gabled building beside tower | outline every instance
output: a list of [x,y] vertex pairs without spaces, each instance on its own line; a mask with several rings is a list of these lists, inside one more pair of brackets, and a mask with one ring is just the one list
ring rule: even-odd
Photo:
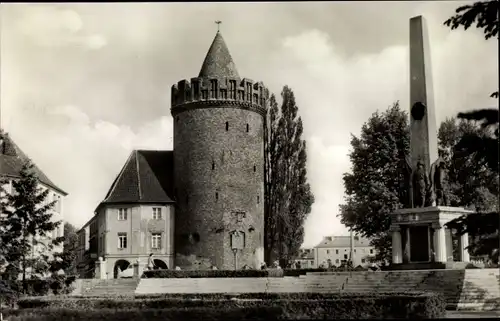
[[[0,182],[6,182],[3,186],[3,190],[7,193],[14,193],[13,182],[20,178],[20,172],[24,165],[29,161],[29,157],[22,151],[7,133],[0,129]],[[44,241],[48,242],[59,237],[64,236],[64,222],[63,199],[68,194],[50,180],[38,166],[32,162],[34,166],[33,170],[38,179],[40,189],[49,191],[46,201],[48,203],[55,201],[56,202],[51,212],[53,221],[60,221],[61,223],[45,240],[39,239],[39,241]],[[50,251],[40,244],[32,248],[30,256],[34,258],[42,253],[49,256],[55,253],[63,252],[63,244],[56,246]],[[4,217],[4,213],[0,213],[0,225]]]
[[[144,262],[150,253],[154,253],[158,265],[170,268],[178,266],[184,269],[208,269],[214,266],[220,269],[238,269],[244,266],[259,267],[264,255],[264,121],[269,93],[262,83],[240,77],[221,33],[217,32],[203,63],[198,77],[180,81],[171,88],[171,113],[174,120],[174,151],[133,151],[105,198],[99,205],[91,222],[95,222],[95,233],[90,227],[79,231],[83,241],[82,250],[95,253],[82,262],[101,257],[109,278],[111,274],[118,276],[117,268],[122,269],[139,259]],[[90,240],[97,244],[91,251]]]

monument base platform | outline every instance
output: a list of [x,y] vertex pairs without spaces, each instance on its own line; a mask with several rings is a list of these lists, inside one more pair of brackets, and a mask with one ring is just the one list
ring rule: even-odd
[[[431,206],[422,208],[400,209],[391,214],[392,249],[393,263],[400,270],[462,268],[464,269],[470,259],[467,249],[468,245],[468,235],[465,233],[458,235],[447,227],[447,223],[457,218],[473,213],[474,212],[462,208],[439,206]],[[455,249],[458,254],[458,258],[453,256]]]

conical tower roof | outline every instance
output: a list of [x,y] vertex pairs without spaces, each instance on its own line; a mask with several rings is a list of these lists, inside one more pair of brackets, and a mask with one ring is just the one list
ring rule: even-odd
[[209,49],[202,66],[199,75],[200,78],[223,78],[227,77],[232,78],[240,78],[230,53],[224,40],[220,32],[218,31]]

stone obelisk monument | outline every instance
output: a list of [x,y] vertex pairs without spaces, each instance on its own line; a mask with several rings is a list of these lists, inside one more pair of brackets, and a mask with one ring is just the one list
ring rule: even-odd
[[411,157],[412,168],[416,168],[418,160],[421,160],[424,164],[426,169],[430,169],[431,164],[435,162],[438,156],[437,135],[432,76],[429,41],[427,34],[427,27],[424,19],[421,15],[410,19],[410,109]]
[[[458,217],[471,212],[461,208],[449,207],[446,186],[446,172],[445,163],[438,155],[436,119],[433,92],[430,46],[425,21],[422,16],[410,18],[410,154],[406,163],[408,175],[407,188],[408,201],[405,208],[398,210],[391,215],[392,249],[393,268],[412,269],[445,268],[453,265],[453,250],[452,231],[446,228],[445,224]],[[468,244],[468,237],[466,233],[460,237],[459,250],[461,261],[468,261],[469,257],[465,248]]]

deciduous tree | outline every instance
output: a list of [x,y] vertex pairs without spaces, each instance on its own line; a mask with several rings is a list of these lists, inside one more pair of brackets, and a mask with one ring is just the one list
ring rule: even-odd
[[404,183],[404,174],[402,170],[405,159],[409,152],[409,129],[407,117],[407,113],[401,110],[397,101],[394,105],[382,113],[378,112],[374,113],[362,127],[360,137],[352,135],[351,142],[352,150],[349,156],[352,164],[351,173],[345,173],[343,177],[346,197],[346,203],[340,206],[340,214],[341,222],[352,230],[372,239],[372,244],[376,246],[381,255],[379,259],[390,260],[391,253],[388,232],[390,225],[390,213],[403,206],[405,196],[401,193]]

